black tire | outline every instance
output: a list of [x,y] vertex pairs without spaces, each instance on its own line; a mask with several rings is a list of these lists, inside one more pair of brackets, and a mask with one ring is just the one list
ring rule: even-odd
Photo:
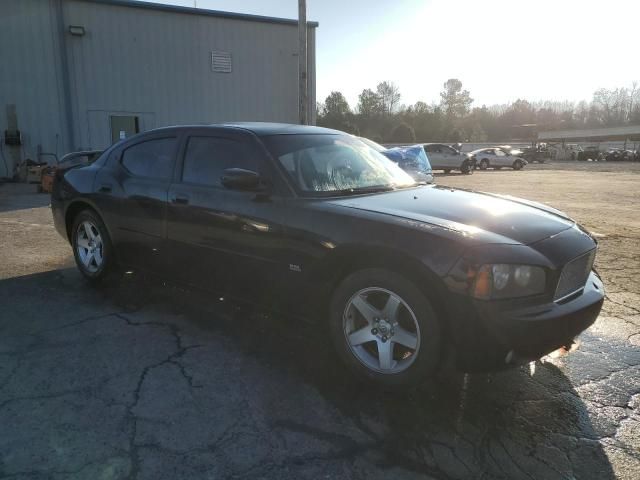
[[464,161],[461,167],[461,172],[464,174],[469,175],[473,174],[474,169],[471,164],[467,161]]
[[[356,271],[345,278],[334,291],[330,305],[330,327],[333,343],[339,356],[358,378],[371,383],[386,390],[412,388],[428,380],[438,369],[441,357],[441,328],[434,310],[429,300],[415,284],[401,275],[387,270],[375,268]],[[412,312],[419,328],[417,329],[418,349],[412,354],[416,356],[410,364],[401,371],[390,373],[382,373],[371,368],[360,360],[350,345],[345,328],[350,302],[358,292],[370,288],[384,289],[397,295],[409,308],[404,313]],[[396,349],[397,343],[390,341],[392,355],[402,354],[402,349]]]
[[514,162],[513,167],[514,170],[518,170],[522,169],[522,165],[523,166],[521,162],[517,160],[517,161]]
[[[110,274],[116,271],[116,262],[113,248],[109,234],[104,223],[100,217],[95,211],[87,209],[80,212],[74,219],[71,231],[71,242],[77,267],[82,275],[90,284],[95,285],[101,284],[108,278]],[[78,245],[80,234],[79,230],[87,221],[96,228],[100,236],[100,245],[94,247],[96,251],[100,252],[102,260],[100,264],[95,266],[96,268],[87,267],[81,258],[80,250]]]
[[479,165],[480,170],[487,170],[489,167],[489,161],[486,159],[482,159]]

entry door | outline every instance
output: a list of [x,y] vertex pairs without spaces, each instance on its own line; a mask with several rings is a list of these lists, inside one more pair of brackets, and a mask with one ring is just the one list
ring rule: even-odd
[[134,135],[140,131],[139,126],[139,120],[138,116],[128,115],[110,115],[111,136],[112,144]]
[[283,264],[282,219],[284,208],[283,199],[274,194],[267,197],[252,192],[226,189],[221,183],[222,172],[228,168],[240,168],[257,172],[268,179],[271,175],[270,168],[255,140],[248,135],[203,134],[189,136],[184,148],[182,174],[179,181],[171,185],[169,196],[167,235],[170,251],[170,261],[174,271],[189,283],[202,288],[236,296],[253,298],[268,293]]

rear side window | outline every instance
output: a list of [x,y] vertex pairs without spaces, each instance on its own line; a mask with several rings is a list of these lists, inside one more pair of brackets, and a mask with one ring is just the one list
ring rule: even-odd
[[189,139],[185,155],[182,180],[186,182],[218,187],[222,186],[221,179],[224,170],[230,168],[239,168],[259,172],[261,162],[258,153],[253,145],[231,139],[216,137],[198,137],[194,136]]
[[165,138],[149,140],[133,145],[125,150],[122,157],[122,164],[128,171],[137,176],[159,179],[171,179],[173,170],[173,161],[176,144],[176,137]]

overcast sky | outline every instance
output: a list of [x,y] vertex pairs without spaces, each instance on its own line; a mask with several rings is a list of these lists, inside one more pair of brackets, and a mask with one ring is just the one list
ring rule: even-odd
[[[640,80],[640,0],[324,0],[307,0],[308,19],[320,22],[317,32],[317,98],[322,101],[331,90],[342,91],[354,107],[363,88],[374,88],[379,81],[391,80],[401,88],[402,103],[411,104],[419,100],[429,103],[438,101],[442,85],[448,78],[459,78],[475,100],[474,105],[505,103],[521,98],[532,100],[589,100],[596,89],[629,86],[633,80]],[[197,7],[297,19],[297,0],[197,0]],[[155,0],[160,3],[193,6],[194,0]]]

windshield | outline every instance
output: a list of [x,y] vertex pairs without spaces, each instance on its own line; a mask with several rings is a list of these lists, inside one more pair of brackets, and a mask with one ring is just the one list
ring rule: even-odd
[[388,150],[383,153],[384,155],[396,163],[405,170],[415,170],[427,173],[431,173],[432,169],[426,153],[423,147],[419,146],[414,147],[396,147]]
[[359,139],[367,145],[372,148],[378,152],[383,152],[387,150],[385,147],[367,138],[363,137],[359,137]]
[[406,173],[391,161],[355,137],[336,134],[322,134],[320,135],[275,135],[262,138],[268,149],[284,168],[299,191],[316,193],[327,192],[333,193],[340,192],[344,193],[381,190],[415,185],[415,181]]

